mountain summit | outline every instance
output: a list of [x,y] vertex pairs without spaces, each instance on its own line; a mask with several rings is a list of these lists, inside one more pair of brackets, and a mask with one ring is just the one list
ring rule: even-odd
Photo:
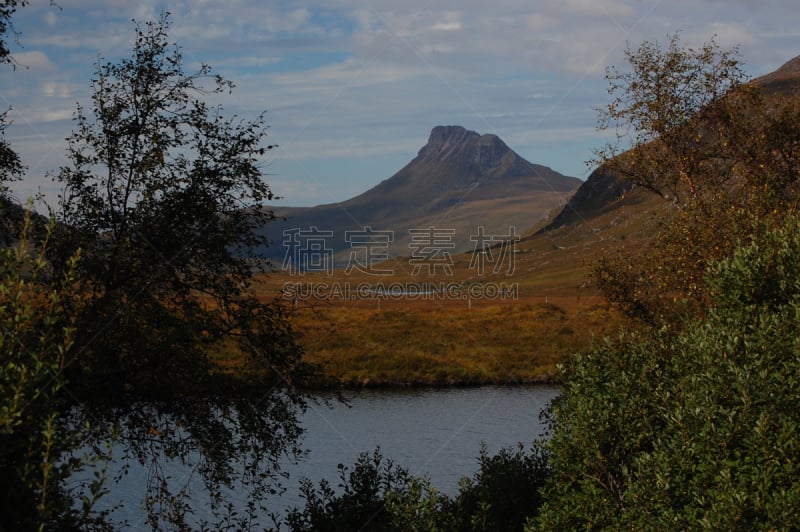
[[[495,134],[479,134],[459,126],[435,126],[431,132],[427,144],[418,152],[418,161],[449,163],[455,163],[474,174],[490,177],[546,176],[556,177],[549,168],[529,163],[513,151]],[[551,184],[560,188],[564,185],[563,180],[557,179]]]
[[439,169],[457,169],[460,173],[461,181],[471,185],[486,180],[526,178],[546,189],[566,191],[571,190],[577,183],[544,166],[530,163],[516,153],[494,134],[479,134],[459,126],[435,126],[431,132],[427,143],[419,152],[417,158],[408,165],[414,169],[431,168],[427,165],[438,165]]
[[313,227],[334,233],[328,244],[338,253],[346,254],[349,248],[345,240],[345,232],[370,227],[374,230],[393,231],[395,236],[390,251],[392,255],[408,255],[409,230],[436,226],[456,230],[455,252],[466,251],[474,244],[469,240],[478,227],[504,234],[514,225],[519,234],[538,222],[565,199],[567,194],[582,182],[576,178],[565,176],[545,166],[530,163],[511,149],[497,135],[477,133],[456,125],[433,127],[427,142],[419,151],[416,157],[394,175],[367,191],[344,202],[308,208],[275,208],[275,215],[288,220],[278,223],[269,223],[265,229],[276,244],[267,253],[273,258],[281,252],[281,236],[284,229]]
[[764,88],[768,94],[779,94],[787,96],[796,92],[800,78],[800,56],[796,56],[785,63],[775,71],[757,78],[753,80],[753,83]]
[[[370,205],[371,210],[381,204],[380,213],[384,215],[403,212],[418,217],[434,212],[440,208],[487,199],[512,198],[517,195],[533,192],[562,194],[573,190],[580,184],[580,180],[565,176],[545,166],[530,163],[507,146],[498,136],[491,134],[482,135],[459,126],[434,126],[426,143],[415,158],[393,176],[343,204],[357,209],[362,205]],[[524,225],[532,225],[538,220],[534,218]]]
[[476,132],[467,130],[460,126],[435,126],[431,132],[427,144],[419,151],[419,157],[427,159],[436,159],[440,160],[453,159],[464,161],[470,161],[479,166],[490,167],[499,165],[504,157],[514,154],[498,136],[491,134],[480,135]]

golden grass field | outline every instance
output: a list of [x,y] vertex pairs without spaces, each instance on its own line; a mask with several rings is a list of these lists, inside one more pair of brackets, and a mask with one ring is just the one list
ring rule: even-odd
[[540,296],[521,296],[518,301],[489,304],[474,304],[470,307],[449,302],[395,301],[372,307],[361,304],[330,305],[322,304],[299,309],[294,318],[309,362],[319,367],[323,384],[365,385],[439,385],[497,383],[524,383],[548,381],[554,377],[556,364],[570,353],[585,347],[593,335],[606,333],[610,321],[609,314],[595,298],[551,298],[546,304]]

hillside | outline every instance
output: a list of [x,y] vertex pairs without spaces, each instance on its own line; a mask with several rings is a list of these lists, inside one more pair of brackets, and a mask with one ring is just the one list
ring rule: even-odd
[[454,253],[472,250],[474,243],[470,239],[482,225],[488,234],[507,234],[510,226],[514,226],[518,234],[524,232],[561,205],[571,191],[582,182],[576,178],[565,176],[545,166],[530,163],[512,150],[497,135],[487,134],[482,135],[459,126],[436,126],[431,132],[428,140],[414,159],[394,175],[360,195],[343,202],[307,208],[275,208],[275,215],[282,219],[264,228],[274,245],[265,252],[273,261],[285,257],[284,231],[292,228],[307,229],[314,226],[321,231],[329,231],[333,234],[325,239],[325,246],[334,250],[336,263],[341,266],[349,257],[350,244],[345,241],[345,231],[361,231],[367,226],[376,231],[392,231],[394,236],[388,250],[390,256],[404,256],[409,254],[409,230],[433,227],[453,230]]
[[763,88],[770,93],[785,95],[800,90],[798,83],[800,80],[800,55],[785,63],[774,72],[755,78],[752,83]]
[[[637,209],[647,213],[655,209],[665,209],[664,202],[655,195],[642,190],[635,190],[629,181],[603,168],[598,168],[580,185],[560,209],[545,223],[541,224],[535,234],[541,236],[571,225],[581,233],[589,227],[596,236],[604,225],[602,220],[606,218],[613,220],[627,208],[629,212],[626,218],[630,218]],[[787,62],[775,71],[753,79],[752,84],[763,89],[769,97],[778,98],[795,97],[800,89],[800,55]]]

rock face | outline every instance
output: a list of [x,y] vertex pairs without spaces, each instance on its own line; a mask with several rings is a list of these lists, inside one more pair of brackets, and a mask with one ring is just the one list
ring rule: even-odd
[[419,157],[424,158],[446,159],[451,157],[456,158],[463,157],[469,146],[473,144],[477,139],[482,138],[476,132],[467,130],[460,126],[437,126],[432,129],[427,143],[419,152]]
[[516,154],[498,137],[492,134],[479,135],[460,126],[437,126],[432,130],[427,143],[420,151],[418,156],[423,159],[433,159],[441,161],[452,160],[474,164],[487,169],[501,165],[507,158],[516,158]]

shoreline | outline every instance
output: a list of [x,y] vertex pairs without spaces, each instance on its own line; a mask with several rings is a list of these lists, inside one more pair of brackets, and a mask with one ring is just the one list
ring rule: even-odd
[[459,388],[473,388],[485,386],[498,386],[519,387],[560,385],[561,383],[555,375],[546,374],[537,377],[516,379],[462,379],[424,380],[420,379],[403,381],[393,380],[382,380],[367,378],[360,380],[321,380],[308,385],[297,387],[301,390],[306,391],[354,390],[365,389],[384,389],[388,390],[432,388],[436,389]]

